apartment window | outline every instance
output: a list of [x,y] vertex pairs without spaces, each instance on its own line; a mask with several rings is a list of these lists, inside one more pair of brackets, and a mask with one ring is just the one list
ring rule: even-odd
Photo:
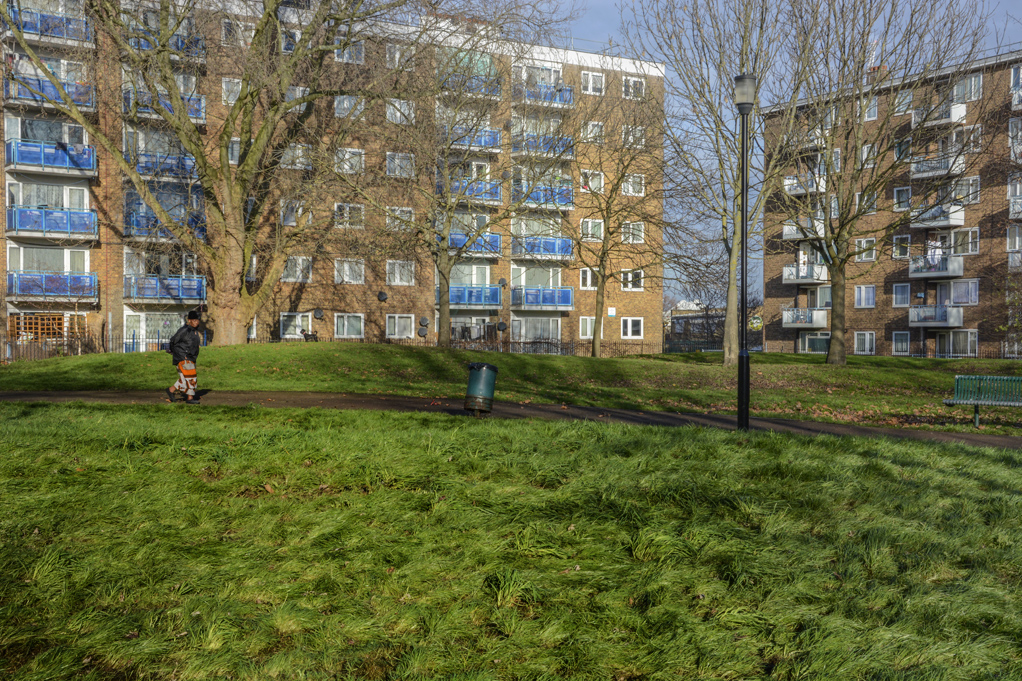
[[831,172],[836,173],[841,173],[841,165],[842,161],[841,150],[840,148],[831,149],[829,156],[831,164]]
[[[979,279],[973,279],[971,280],[954,280],[950,282],[951,295],[950,304],[957,306],[969,306],[978,305],[979,289]],[[943,301],[945,305],[948,301]]]
[[875,355],[875,332],[871,331],[866,332],[855,332],[854,337],[854,354],[859,355]]
[[1007,232],[1007,250],[1011,252],[1022,251],[1022,225],[1016,224],[1009,224]]
[[856,204],[863,214],[871,214],[876,213],[877,207],[877,194],[873,192],[856,193]]
[[247,333],[247,340],[255,340],[257,337],[257,316],[254,316],[251,323],[248,328]]
[[911,156],[911,138],[903,138],[895,143],[894,151],[895,159],[901,161],[909,160]]
[[625,317],[621,319],[621,339],[643,339],[643,318]]
[[352,229],[364,229],[364,204],[335,203],[334,212],[334,225],[337,228]]
[[830,332],[801,332],[799,335],[799,353],[814,354],[822,354],[828,352],[830,336]]
[[898,91],[895,95],[893,111],[893,115],[902,115],[910,113],[912,108],[913,94],[912,90]]
[[334,334],[335,338],[364,338],[364,314],[335,313],[335,317]]
[[900,187],[893,190],[894,202],[894,211],[905,211],[911,208],[911,187]]
[[364,169],[364,150],[351,148],[343,148],[337,150],[335,154],[335,172],[342,174],[355,174],[362,173]]
[[1022,162],[1022,118],[1009,118],[1008,135],[1012,163],[1018,163]]
[[581,225],[581,239],[584,241],[601,241],[603,238],[604,221],[600,219],[583,219]]
[[300,30],[281,27],[281,32],[280,36],[281,42],[281,51],[284,53],[293,53],[301,39],[302,31]]
[[580,271],[580,290],[596,290],[597,286],[594,271],[590,268],[582,268]]
[[386,265],[387,279],[387,284],[394,286],[414,286],[414,261],[387,261]]
[[[579,319],[580,339],[592,339],[594,335],[596,317],[592,316],[588,317],[580,317]],[[601,328],[601,339],[603,334]]]
[[404,315],[388,314],[386,317],[386,338],[408,339],[413,337],[414,315]]
[[893,237],[892,259],[908,259],[910,256],[910,235],[899,235]]
[[867,121],[873,121],[877,119],[878,115],[878,101],[876,96],[874,96],[865,101],[864,106],[864,119]]
[[604,123],[599,121],[587,121],[583,127],[582,141],[594,144],[603,144],[605,139],[604,132]]
[[412,178],[414,175],[414,155],[409,153],[398,153],[388,152],[386,155],[386,171],[388,176],[407,178]]
[[622,194],[628,196],[644,196],[644,175],[640,174],[626,174],[622,183]]
[[643,270],[632,270],[621,272],[622,290],[626,291],[631,290],[643,290],[644,286],[644,274]]
[[581,90],[583,94],[596,95],[602,95],[604,91],[604,74],[599,72],[589,72],[583,71],[581,74]]
[[237,100],[240,95],[242,87],[242,82],[240,79],[226,78],[222,78],[222,103],[225,105],[233,105]]
[[622,127],[622,142],[625,147],[635,149],[642,148],[645,144],[645,127],[639,126],[630,126],[626,125]]
[[240,159],[240,138],[234,138],[229,142],[228,153],[228,159],[230,164],[237,165]]
[[871,308],[875,307],[875,285],[859,285],[855,287],[855,308]]
[[602,172],[590,170],[581,170],[581,189],[583,192],[590,193],[602,194],[604,187],[604,175]]
[[400,45],[388,43],[386,47],[387,57],[387,68],[394,69],[410,70],[414,65],[414,61],[415,49],[413,45]]
[[980,199],[980,176],[974,176],[961,179],[955,183],[955,192],[956,196],[960,196],[963,204],[972,204],[979,203]]
[[807,289],[806,293],[807,299],[807,307],[814,309],[828,309],[832,308],[832,290],[830,286],[821,286]]
[[364,276],[365,272],[364,260],[358,259],[335,259],[335,284],[364,284],[365,280]]
[[283,338],[291,338],[293,339],[302,338],[301,331],[304,330],[308,332],[312,326],[312,317],[311,313],[280,313],[280,336]]
[[387,207],[386,212],[386,226],[388,230],[395,231],[407,231],[411,230],[414,224],[414,212],[412,208],[404,207]]
[[875,248],[876,238],[866,238],[864,239],[856,239],[855,244],[857,252],[855,258],[856,262],[867,262],[876,260],[876,252]]
[[955,129],[953,133],[953,146],[961,150],[966,153],[979,153],[982,148],[982,125],[975,125],[962,128]]
[[355,41],[346,46],[335,51],[335,59],[339,62],[353,64],[364,64],[364,43],[361,41]]
[[873,168],[875,165],[875,145],[871,144],[865,144],[861,147],[860,158],[861,168]]
[[350,95],[343,95],[335,97],[335,117],[342,118],[357,118],[363,114],[365,102],[361,97]]
[[291,143],[282,152],[280,160],[280,167],[282,168],[307,170],[312,168],[310,157],[310,147],[307,145]]
[[639,244],[644,242],[644,222],[624,222],[621,226],[621,234],[623,243]]
[[911,300],[910,283],[897,283],[893,285],[893,307],[909,307]]
[[626,76],[622,79],[623,85],[623,98],[630,99],[636,100],[641,99],[645,96],[645,79],[640,77],[630,76]]
[[392,123],[406,125],[414,124],[415,120],[415,107],[413,101],[392,98],[387,100],[386,111],[386,115],[387,121]]
[[962,330],[937,334],[937,354],[941,357],[976,357],[978,353],[978,330]]
[[251,253],[244,277],[246,282],[255,282],[257,279],[257,255]]
[[830,195],[829,199],[830,217],[832,219],[836,219],[840,218],[840,206],[839,201],[837,195]]
[[892,339],[892,354],[896,356],[910,354],[910,332],[906,331],[901,331],[897,332],[893,332]]
[[955,255],[969,255],[979,253],[979,227],[974,228],[958,229],[952,231],[952,253]]
[[304,203],[300,201],[295,201],[281,200],[281,224],[285,226],[296,226],[303,215],[305,223],[308,224],[311,218],[311,212],[306,213]]
[[306,256],[291,256],[287,258],[281,277],[281,282],[303,283],[307,283],[311,281],[312,259]]
[[253,23],[240,22],[232,19],[222,19],[221,44],[225,46],[229,46],[250,47],[255,28]]
[[957,103],[963,103],[980,99],[982,95],[982,73],[976,73],[965,76],[956,83],[954,94],[954,101]]

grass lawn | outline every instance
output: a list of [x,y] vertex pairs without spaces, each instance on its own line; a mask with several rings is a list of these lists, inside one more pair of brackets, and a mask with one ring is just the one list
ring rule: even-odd
[[197,411],[164,407],[0,404],[0,669],[0,678],[17,680],[366,679],[753,679],[851,681],[942,681],[1022,678],[1020,595],[1022,576],[1022,457],[1016,453],[914,443],[579,423],[477,420],[440,415],[213,407]]
[[[498,366],[496,399],[672,411],[733,412],[736,407],[736,369],[722,367],[720,353],[604,359],[459,351],[391,345],[331,343],[288,343],[204,349],[200,356],[200,388],[219,390],[296,390],[388,394],[426,397],[464,395],[467,361],[486,361]],[[1002,360],[942,360],[851,356],[846,367],[824,365],[822,356],[771,354],[755,354],[752,359],[752,411],[762,416],[853,422],[873,425],[972,430],[970,407],[944,407],[942,400],[952,395],[955,374],[1022,375],[1019,363]],[[108,354],[17,363],[0,368],[0,390],[59,390],[63,389],[164,390],[175,378],[167,353]],[[1022,418],[1016,408],[983,408],[982,421],[987,432],[1022,435]]]

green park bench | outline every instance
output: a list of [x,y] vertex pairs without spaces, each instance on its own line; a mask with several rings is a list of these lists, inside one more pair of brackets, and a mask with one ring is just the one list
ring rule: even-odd
[[979,428],[979,406],[999,406],[1022,407],[1022,377],[966,376],[960,375],[955,377],[954,399],[944,400],[944,404],[951,406],[958,405],[971,405],[975,406],[974,417],[974,425]]

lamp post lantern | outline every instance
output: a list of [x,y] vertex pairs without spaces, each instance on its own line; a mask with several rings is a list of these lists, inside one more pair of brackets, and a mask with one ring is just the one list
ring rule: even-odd
[[739,307],[740,349],[738,360],[738,395],[737,428],[746,432],[749,428],[750,384],[750,360],[748,348],[748,312],[747,305],[748,283],[748,163],[749,156],[748,143],[749,136],[748,125],[749,117],[756,104],[757,79],[754,75],[744,74],[735,77],[735,101],[741,120],[741,236],[740,240],[741,256],[741,294]]

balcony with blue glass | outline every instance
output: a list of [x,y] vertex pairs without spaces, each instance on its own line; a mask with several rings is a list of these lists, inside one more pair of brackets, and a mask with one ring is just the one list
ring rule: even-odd
[[[175,103],[170,95],[166,93],[160,93],[157,98],[151,92],[128,87],[123,90],[123,113],[152,118],[162,118],[161,114],[155,109],[154,105],[171,113],[175,112]],[[188,118],[197,123],[205,123],[206,119],[205,95],[182,95],[179,101],[184,105]]]
[[574,289],[570,287],[552,287],[518,286],[511,289],[511,309],[523,310],[552,311],[569,311],[574,309],[573,300]]
[[7,236],[82,241],[95,240],[98,236],[98,223],[96,211],[75,210],[42,206],[13,206],[7,209],[5,232]]
[[572,259],[573,247],[572,238],[563,237],[531,236],[513,236],[512,241],[512,256],[521,259],[548,260],[556,260],[560,261]]
[[497,180],[473,179],[451,179],[449,187],[442,182],[437,182],[437,193],[442,196],[446,195],[449,200],[462,201],[469,203],[498,204],[502,203],[502,183]]
[[25,76],[5,77],[4,84],[4,99],[9,103],[14,103],[45,108],[53,106],[51,102],[73,103],[84,109],[90,109],[94,107],[94,89],[91,84],[68,81],[59,81],[67,96],[67,99],[59,93],[56,87],[49,79]]
[[[28,41],[52,44],[77,44],[93,42],[93,31],[86,18],[48,11],[42,11],[9,5],[8,9],[12,20],[12,25],[18,27]],[[5,35],[14,36],[9,26],[5,26]]]
[[573,138],[566,136],[532,133],[524,133],[514,137],[512,141],[512,153],[522,155],[528,155],[565,158],[574,158],[574,147]]
[[5,168],[10,171],[41,172],[49,174],[95,177],[97,173],[97,163],[95,150],[92,146],[69,144],[59,142],[14,139],[5,141]]
[[493,98],[500,98],[502,93],[502,82],[499,77],[487,75],[471,75],[456,73],[452,73],[443,81],[443,87],[445,91],[477,96]]
[[187,179],[195,179],[198,175],[195,159],[192,155],[184,154],[139,153],[132,155],[126,155],[126,159],[135,165],[138,174],[155,178],[170,179],[176,178]]
[[[124,225],[123,232],[124,238],[129,239],[165,242],[175,242],[179,240],[172,231],[163,225],[157,216],[151,213],[143,211],[126,211],[124,215]],[[197,239],[205,241],[206,235],[205,213],[193,212],[187,218],[188,228]]]
[[[483,310],[497,309],[501,307],[501,287],[497,285],[450,285],[449,293],[450,308],[464,310],[468,309]],[[438,286],[436,290],[436,305],[440,305],[440,291]]]
[[462,249],[462,254],[476,257],[489,258],[500,258],[502,253],[502,240],[500,234],[481,233],[471,245],[466,246],[470,236],[462,233],[451,233],[448,240],[449,248],[453,250]]
[[516,83],[513,89],[513,96],[516,101],[540,105],[556,107],[568,107],[573,105],[573,88],[562,84],[552,84],[538,83],[534,84]]
[[443,126],[442,131],[442,138],[450,143],[452,147],[476,150],[497,152],[501,151],[502,135],[500,130],[496,129],[476,128],[468,126],[455,126],[451,127]]
[[[194,60],[204,60],[206,53],[206,48],[204,37],[199,35],[180,33],[173,33],[166,44],[174,57],[183,57]],[[128,39],[128,43],[131,48],[140,51],[154,50],[159,45],[159,36],[157,31],[137,26],[132,29],[132,35]]]
[[565,209],[565,210],[573,208],[573,187],[569,184],[555,186],[535,185],[528,187],[516,182],[513,188],[512,195],[512,202],[540,208]]
[[86,272],[7,271],[7,300],[28,302],[33,301],[66,302],[95,302],[98,298],[98,279],[96,273]]
[[206,278],[201,276],[125,275],[123,296],[126,301],[145,303],[159,303],[163,304],[182,303],[194,303],[206,301]]

